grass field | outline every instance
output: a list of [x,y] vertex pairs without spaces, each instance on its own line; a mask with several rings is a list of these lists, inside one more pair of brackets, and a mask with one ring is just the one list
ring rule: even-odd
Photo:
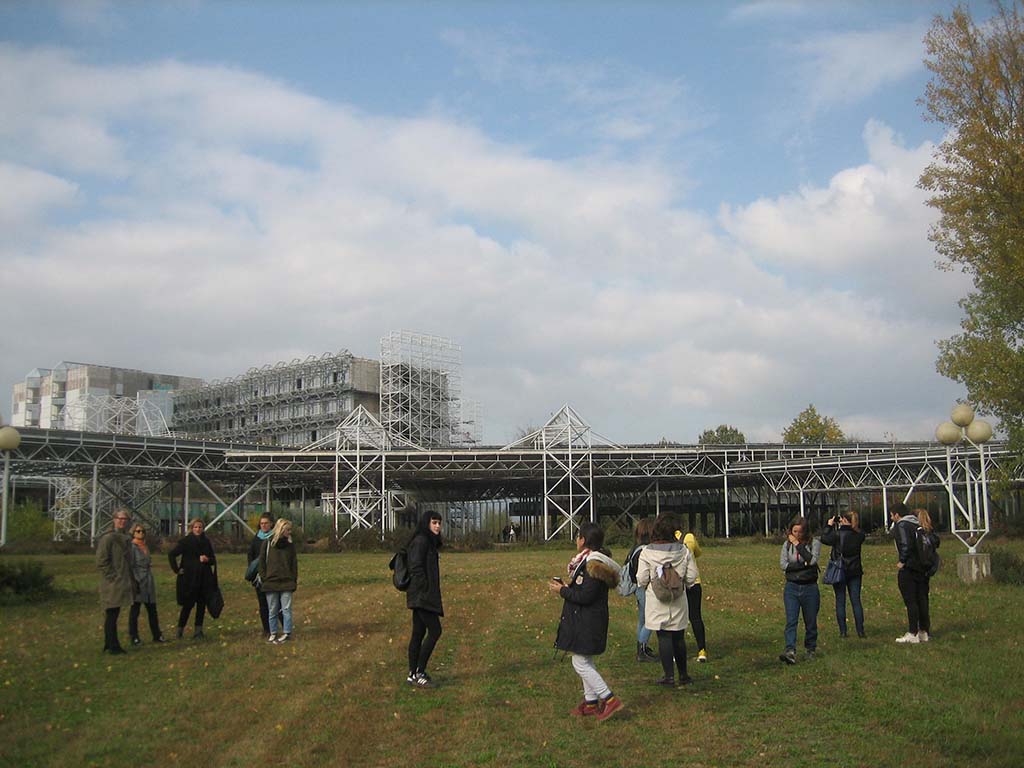
[[[945,543],[946,567],[932,582],[933,643],[899,647],[892,640],[906,628],[889,546],[865,547],[864,594],[868,639],[838,639],[830,589],[823,590],[818,660],[787,667],[778,662],[784,622],[776,546],[741,542],[706,546],[701,560],[711,663],[689,667],[696,685],[673,691],[651,685],[661,667],[634,662],[635,602],[612,595],[609,649],[597,665],[627,708],[603,724],[566,715],[581,695],[570,661],[551,651],[561,601],[545,589],[545,577],[563,570],[570,549],[543,548],[483,553],[442,552],[445,630],[431,664],[435,690],[412,690],[404,684],[409,614],[388,579],[386,554],[302,555],[294,644],[273,647],[263,642],[252,589],[242,581],[243,556],[223,555],[220,565],[227,607],[220,621],[208,621],[206,642],[146,643],[122,657],[103,656],[94,564],[88,556],[43,557],[61,593],[49,603],[0,607],[0,764],[7,766],[142,766],[652,766],[1024,766],[1024,590],[992,584],[967,587],[957,582],[951,541]],[[157,561],[161,622],[169,638],[177,621],[171,572]],[[122,642],[127,642],[126,611],[122,612]]]

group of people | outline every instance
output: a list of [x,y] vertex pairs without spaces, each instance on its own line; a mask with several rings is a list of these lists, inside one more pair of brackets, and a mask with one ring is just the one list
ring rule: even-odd
[[[111,530],[102,536],[97,544],[96,561],[100,573],[99,590],[101,605],[104,610],[104,653],[121,654],[126,652],[119,639],[117,625],[121,608],[130,602],[129,637],[132,645],[141,645],[138,622],[142,606],[146,607],[153,642],[164,643],[166,639],[160,628],[151,553],[147,544],[145,527],[139,522],[129,528],[130,516],[127,510],[119,508],[114,511]],[[260,517],[260,528],[250,547],[250,560],[255,560],[253,581],[260,604],[260,614],[264,632],[272,643],[288,642],[292,632],[292,595],[297,587],[298,573],[296,550],[291,538],[291,522],[282,519],[275,522],[268,513]],[[214,546],[205,533],[205,521],[196,518],[188,524],[188,534],[180,539],[168,553],[169,564],[176,577],[176,599],[180,608],[177,627],[177,639],[183,639],[191,614],[195,611],[193,639],[203,640],[206,610],[220,595]]]
[[[841,561],[841,579],[834,583],[836,619],[840,637],[848,637],[846,598],[850,600],[857,637],[866,638],[861,591],[863,572],[861,551],[866,536],[860,529],[858,512],[851,511],[838,514],[830,519],[820,538],[811,538],[807,519],[799,517],[791,521],[780,554],[780,565],[786,580],[783,596],[786,618],[784,635],[785,647],[779,659],[787,664],[797,664],[796,644],[798,623],[802,614],[804,625],[804,649],[808,661],[815,657],[818,636],[817,617],[820,605],[819,578],[819,561],[822,544],[831,545],[830,560]],[[926,509],[909,510],[904,502],[895,502],[890,509],[893,536],[897,554],[897,584],[907,612],[908,631],[895,640],[900,644],[929,642],[930,636],[929,588],[931,578],[938,569],[938,560],[923,563],[917,543],[922,536],[934,552],[941,543]]]
[[[692,627],[697,642],[697,661],[707,662],[706,632],[701,612],[702,590],[697,562],[701,547],[691,532],[684,535],[673,517],[643,518],[635,528],[635,544],[621,567],[604,546],[604,532],[595,522],[582,523],[575,541],[576,550],[566,567],[566,576],[551,577],[547,588],[564,600],[554,647],[572,655],[572,666],[582,682],[583,697],[570,713],[606,720],[624,707],[597,669],[594,658],[606,651],[609,621],[608,596],[625,573],[634,585],[637,607],[636,660],[661,662],[663,675],[655,684],[665,687],[685,686],[692,682],[687,670],[686,629]],[[833,584],[839,636],[848,637],[846,600],[849,596],[857,637],[866,637],[861,591],[863,572],[861,549],[865,539],[856,511],[837,514],[829,520],[820,538],[811,536],[807,519],[797,517],[789,524],[778,562],[785,575],[785,648],[779,659],[787,664],[797,664],[797,627],[803,615],[805,658],[813,660],[818,642],[817,615],[820,607],[819,564],[822,543],[831,546],[830,560],[841,561],[842,579]],[[154,642],[165,642],[158,620],[155,585],[144,525],[134,524],[128,537],[129,514],[120,508],[114,513],[112,530],[101,538],[97,548],[101,601],[105,610],[104,652],[125,653],[118,640],[117,623],[120,608],[130,600],[129,633],[132,644],[139,645],[138,618],[145,604]],[[412,618],[406,683],[420,689],[434,686],[426,668],[442,632],[443,608],[438,554],[443,546],[440,512],[425,511],[405,548],[410,578],[405,600]],[[288,643],[293,633],[292,598],[298,584],[298,559],[290,521],[263,514],[249,549],[248,578],[256,591],[261,622],[268,644]],[[902,644],[930,641],[929,583],[938,563],[922,563],[918,538],[924,536],[933,551],[940,545],[927,511],[896,502],[891,510],[897,557],[897,583],[907,611],[908,631],[895,641]],[[191,612],[195,609],[194,639],[202,639],[204,615],[212,592],[217,590],[216,555],[199,519],[167,555],[172,569],[177,574],[178,638],[182,638]],[[659,639],[656,655],[649,643],[653,634]]]

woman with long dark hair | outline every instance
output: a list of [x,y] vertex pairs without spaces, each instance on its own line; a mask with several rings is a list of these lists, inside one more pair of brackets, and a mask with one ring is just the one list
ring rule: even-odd
[[439,512],[427,510],[423,513],[412,537],[407,545],[408,564],[411,581],[406,594],[407,607],[412,611],[412,628],[408,651],[409,672],[406,683],[419,688],[428,688],[433,686],[432,678],[427,674],[427,665],[442,631],[440,618],[444,616],[440,583],[439,552],[443,545],[441,534],[442,517]]

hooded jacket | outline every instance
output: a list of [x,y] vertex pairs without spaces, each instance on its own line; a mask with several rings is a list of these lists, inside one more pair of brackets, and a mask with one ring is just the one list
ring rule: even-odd
[[570,582],[560,589],[559,594],[564,601],[554,647],[564,651],[586,656],[602,654],[606,648],[609,621],[608,604],[608,591],[618,585],[621,570],[619,565],[607,555],[598,551],[592,551],[573,573]]
[[263,593],[274,592],[293,592],[297,589],[298,572],[297,555],[294,542],[282,535],[275,546],[270,538],[266,540],[260,550],[259,559],[259,572],[261,583],[260,588]]
[[698,580],[699,573],[693,557],[688,547],[678,542],[649,544],[640,554],[637,576],[637,586],[646,590],[644,618],[646,628],[654,631],[663,630],[676,631],[685,630],[689,623],[688,616],[688,604],[685,591],[681,593],[677,599],[670,602],[663,602],[656,597],[652,583],[658,576],[658,568],[671,567],[675,569],[688,589]]
[[415,533],[407,546],[407,556],[411,581],[406,594],[407,608],[424,610],[444,616],[440,584],[439,561],[439,550],[443,545],[441,537],[430,531],[429,526],[430,512],[422,517]]
[[[927,573],[928,569],[919,560],[917,554],[916,540],[917,530],[921,527],[919,519],[914,515],[910,514],[902,517],[893,527],[891,532],[895,541],[899,562],[903,563],[904,567],[910,571],[921,574]],[[931,539],[933,546],[937,549],[940,543],[938,535],[933,532],[924,534]]]

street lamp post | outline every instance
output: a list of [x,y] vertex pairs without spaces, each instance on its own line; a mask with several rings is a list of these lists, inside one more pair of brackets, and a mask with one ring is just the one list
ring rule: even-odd
[[[967,553],[958,555],[957,560],[958,574],[963,582],[976,582],[991,575],[991,561],[988,553],[979,553],[976,548],[990,531],[990,516],[986,468],[985,445],[993,436],[992,426],[981,419],[975,419],[973,409],[965,403],[953,408],[950,421],[941,424],[936,428],[935,437],[946,446],[947,464],[947,490],[949,494],[951,531],[968,549]],[[969,453],[957,454],[957,463],[962,462],[965,486],[966,506],[959,501],[954,492],[954,464],[951,447],[962,441],[977,449],[979,458],[977,474],[972,468]],[[968,524],[965,528],[959,527],[957,521],[958,510]]]
[[10,453],[20,445],[21,436],[17,430],[10,426],[0,427],[0,451],[3,455],[2,513],[0,511],[0,547],[6,546],[7,538],[7,527],[10,469]]

